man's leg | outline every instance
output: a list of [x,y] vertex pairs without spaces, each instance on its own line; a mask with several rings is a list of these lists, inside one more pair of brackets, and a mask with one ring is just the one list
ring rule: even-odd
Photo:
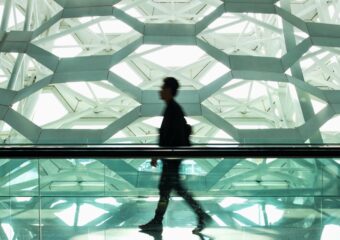
[[188,189],[184,188],[179,179],[174,187],[176,191],[187,203],[195,213],[197,217],[198,223],[197,227],[193,230],[193,233],[198,233],[203,230],[206,226],[211,220],[210,216],[204,212],[203,208],[202,207],[193,197],[187,190]]
[[156,207],[154,219],[157,221],[162,222],[164,216],[168,206],[170,197],[171,187],[169,181],[171,181],[171,178],[165,177],[162,180],[162,177],[159,186],[159,192],[160,198],[158,202],[157,209]]
[[163,218],[169,203],[170,193],[172,188],[171,185],[172,180],[168,170],[164,165],[163,168],[162,174],[160,179],[159,188],[160,199],[159,199],[154,218],[147,223],[139,226],[142,230],[147,231],[161,231],[163,226],[162,224]]

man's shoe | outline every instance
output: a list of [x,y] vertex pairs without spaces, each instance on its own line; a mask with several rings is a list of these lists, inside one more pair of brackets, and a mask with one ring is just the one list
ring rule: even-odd
[[162,231],[163,229],[163,227],[162,222],[161,222],[153,219],[147,223],[143,225],[140,225],[139,228],[143,231]]
[[198,224],[196,228],[194,229],[193,229],[192,233],[194,234],[198,234],[208,225],[212,222],[212,220],[210,216],[208,214],[204,213],[203,215],[199,217]]

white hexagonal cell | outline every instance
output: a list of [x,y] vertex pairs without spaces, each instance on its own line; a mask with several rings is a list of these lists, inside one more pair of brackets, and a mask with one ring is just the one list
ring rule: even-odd
[[[140,118],[128,126],[121,130],[115,134],[109,139],[105,142],[111,144],[117,143],[152,144],[158,144],[159,129],[163,118],[162,116],[155,116],[153,117],[144,117]],[[192,134],[190,138],[193,144],[221,144],[236,143],[236,141],[228,134],[215,126],[202,116],[186,116],[186,122],[192,126]]]
[[[287,38],[290,36],[285,36],[283,30],[283,23],[282,18],[277,15],[271,14],[247,13],[224,13],[224,14],[211,23],[208,27],[199,34],[198,37],[213,46],[229,54],[236,55],[249,55],[253,56],[282,57],[287,52],[286,48],[285,37]],[[297,28],[293,28],[293,32],[291,34],[295,39],[296,43],[299,43],[308,36]]]
[[26,138],[21,134],[18,132],[5,122],[0,120],[0,143],[3,144],[20,144],[31,143],[31,141]]
[[[22,0],[11,0],[12,3],[9,9],[8,16],[7,31],[15,31],[30,30],[34,30],[41,26],[43,23],[50,19],[62,9],[55,1],[51,0],[42,1]],[[4,3],[7,1],[0,1],[0,16],[3,16],[4,12]],[[26,14],[28,8],[35,9],[40,9],[38,10],[33,10],[31,15],[29,15],[29,19],[26,19],[27,15]],[[26,24],[26,29],[24,28]]]
[[340,49],[338,48],[324,47],[312,46],[307,53],[302,56],[300,60],[300,64],[304,76],[304,80],[310,84],[317,87],[321,89],[330,90],[340,90]]
[[[338,0],[323,1],[315,0],[294,0],[290,2],[290,7],[289,11],[296,16],[303,20],[307,22],[314,22],[323,23],[336,24],[340,24],[340,18],[339,11],[340,1]],[[281,6],[280,1],[276,5]]]
[[339,143],[340,131],[340,123],[339,125],[340,119],[340,115],[335,115],[324,124],[320,127],[320,132],[324,143]]
[[[258,81],[237,79],[233,79],[205,101],[202,103],[207,107],[238,129],[261,129],[284,128],[294,128],[302,125],[305,121],[302,112],[296,87],[292,84],[272,81]],[[327,104],[327,103],[309,93],[305,93],[309,96],[315,114],[322,110]]]
[[199,21],[209,14],[219,6],[223,4],[222,1],[216,0],[205,1],[199,0],[185,0],[181,1],[161,0],[147,0],[143,1],[129,0],[123,0],[113,6],[119,9],[142,22],[149,23],[184,23],[188,24],[195,23]]
[[70,18],[61,19],[40,35],[36,39],[32,40],[34,44],[48,51],[61,58],[68,58],[78,56],[109,55],[113,54],[132,42],[141,37],[141,34],[137,32],[128,25],[112,16],[107,16],[103,17],[92,17]]
[[[0,53],[0,88],[7,89],[16,90],[20,90],[33,84],[52,74],[52,71],[41,64],[34,59],[24,53],[21,61],[18,57],[20,55],[17,53]],[[15,71],[15,68],[16,63],[18,67]]]
[[120,91],[107,81],[100,81],[96,82],[74,82],[49,85],[38,92],[19,102],[23,106],[31,106],[31,111],[18,111],[23,115],[39,126],[48,129],[102,129],[121,117],[137,106],[137,102],[130,98]]
[[111,68],[110,70],[121,77],[125,79],[134,85],[144,89],[153,89],[158,90],[162,83],[162,79],[167,76],[173,76],[180,80],[181,84],[181,89],[198,89],[211,82],[230,71],[228,67],[220,63],[211,57],[205,52],[196,46],[190,46],[175,45],[167,46],[146,44],[139,47],[135,52],[131,54],[121,62]]

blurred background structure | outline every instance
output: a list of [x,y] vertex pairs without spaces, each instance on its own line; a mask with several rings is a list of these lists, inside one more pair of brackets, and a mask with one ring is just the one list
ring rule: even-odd
[[[181,86],[178,100],[185,110],[188,123],[193,126],[192,143],[210,147],[216,144],[303,144],[339,144],[340,137],[340,0],[108,0],[0,0],[0,141],[3,146],[25,144],[36,146],[47,144],[65,145],[110,144],[156,144],[164,105],[157,95],[164,76],[174,76],[180,80]],[[9,159],[0,157],[0,239],[66,239],[56,233],[61,232],[69,239],[138,239],[134,237],[109,238],[125,227],[133,229],[154,208],[159,169],[150,168],[148,159],[126,159],[114,160],[69,158],[61,159]],[[282,234],[288,234],[290,239],[330,239],[331,234],[340,232],[339,191],[340,160],[336,158],[257,158],[223,159],[185,159],[182,172],[186,183],[211,211],[218,231],[226,231],[237,239],[240,230],[251,239],[283,239]],[[173,212],[181,211],[184,216],[167,215],[167,226],[193,226],[190,213],[183,210],[180,200],[173,198],[181,204],[173,205]],[[99,225],[103,231],[94,237],[95,231]]]

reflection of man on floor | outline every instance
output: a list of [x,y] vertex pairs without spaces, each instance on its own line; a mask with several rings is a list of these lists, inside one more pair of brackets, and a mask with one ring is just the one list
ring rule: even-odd
[[[163,226],[162,221],[168,205],[171,191],[173,189],[183,198],[197,215],[198,225],[193,231],[193,233],[197,233],[203,230],[210,218],[202,209],[199,203],[193,199],[192,195],[184,188],[180,181],[179,171],[181,159],[162,159],[163,167],[159,185],[159,191],[160,197],[154,218],[146,224],[138,226],[145,231],[161,231]],[[160,92],[160,98],[166,102],[166,108],[164,112],[164,117],[160,129],[159,142],[159,146],[164,147],[189,146],[190,144],[189,140],[190,130],[187,126],[182,109],[178,103],[174,99],[177,93],[179,86],[178,81],[172,77],[166,77]],[[151,164],[153,166],[157,166],[157,159],[152,159]]]

